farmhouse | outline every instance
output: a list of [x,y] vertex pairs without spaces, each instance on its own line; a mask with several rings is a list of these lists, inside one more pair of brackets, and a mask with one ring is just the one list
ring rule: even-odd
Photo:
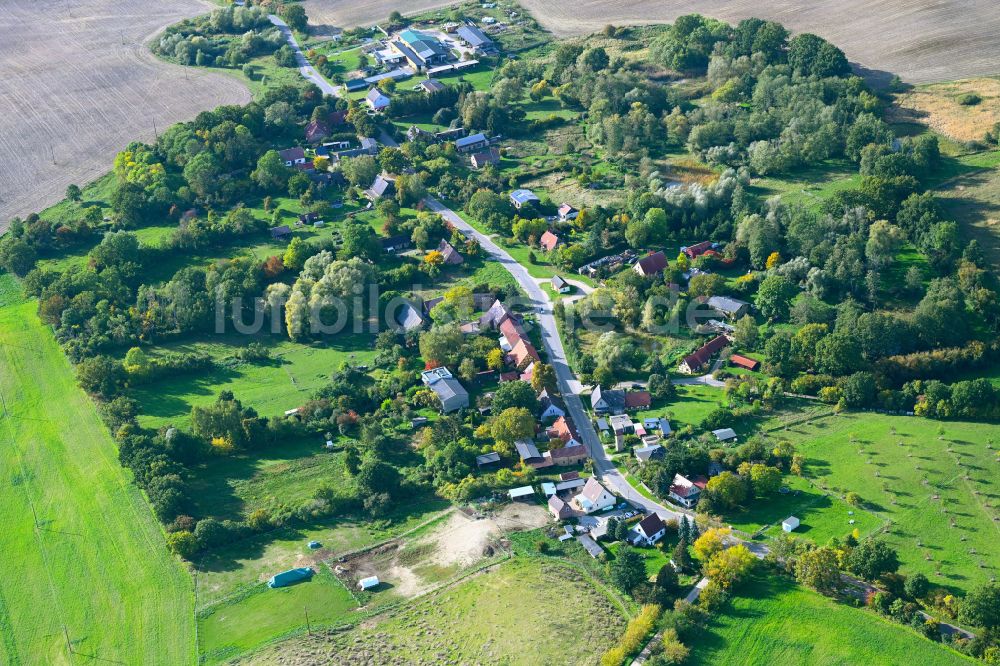
[[663,252],[657,251],[646,255],[637,261],[633,268],[634,271],[645,277],[650,277],[660,273],[667,267],[667,260]]
[[579,211],[574,207],[568,203],[563,203],[558,210],[559,221],[566,222],[574,220],[579,216]]
[[485,151],[473,153],[470,157],[470,163],[473,168],[478,170],[489,164],[498,164],[501,158],[500,151],[495,147],[491,146]]
[[615,504],[615,496],[610,493],[595,477],[590,477],[586,482],[580,494],[573,498],[573,502],[577,508],[585,513],[589,514],[609,508]]
[[757,370],[760,364],[760,362],[756,360],[739,355],[733,354],[735,355],[730,356],[729,361],[731,365],[753,371]]
[[557,438],[564,442],[569,442],[574,439],[574,434],[570,423],[565,416],[559,416],[551,426],[546,431],[547,436],[553,439]]
[[397,253],[411,247],[412,243],[410,236],[403,234],[399,234],[386,238],[380,239],[380,244],[384,252],[391,254]]
[[318,143],[330,135],[329,127],[324,123],[320,121],[312,121],[306,126],[305,133],[305,138],[308,143]]
[[287,167],[291,167],[297,164],[305,163],[306,159],[304,149],[300,147],[294,147],[280,150],[278,154]]
[[455,147],[457,152],[462,153],[470,153],[477,152],[489,147],[490,143],[488,137],[483,133],[479,133],[460,138],[455,141]]
[[729,343],[727,336],[717,336],[693,353],[685,357],[678,368],[680,372],[687,374],[693,374],[701,370],[711,358],[715,354],[725,348]]
[[634,456],[640,464],[642,464],[651,460],[658,460],[663,458],[665,454],[665,449],[658,443],[646,446],[636,447],[633,450]]
[[539,203],[540,199],[530,190],[526,189],[516,189],[509,196],[512,204],[517,210],[521,210],[525,206]]
[[678,473],[674,477],[673,482],[669,489],[669,497],[673,500],[687,508],[691,508],[696,505],[700,496],[701,492],[705,487],[708,481],[703,477],[697,477],[693,480],[689,480],[685,477]]
[[286,225],[283,225],[269,229],[272,240],[284,240],[291,236],[292,232],[291,228]]
[[513,313],[499,300],[495,300],[493,303],[480,319],[480,326],[483,328],[497,329],[505,322],[513,318]]
[[539,246],[547,252],[551,252],[553,250],[559,245],[560,241],[558,236],[550,231],[545,231],[539,240]]
[[366,103],[373,112],[380,112],[389,107],[391,103],[391,99],[376,88],[372,88],[366,96],[365,101]]
[[521,368],[532,361],[539,362],[540,358],[537,351],[530,342],[522,338],[513,346],[507,358],[508,362],[515,367]]
[[539,420],[547,420],[565,416],[565,411],[562,405],[552,396],[544,389],[538,396],[538,400],[542,410],[539,416]]
[[370,200],[375,201],[384,197],[392,197],[395,193],[395,178],[380,173],[375,179],[372,185],[364,193]]
[[650,408],[651,403],[651,394],[647,391],[629,391],[625,393],[624,399],[626,411]]
[[444,264],[449,265],[458,265],[462,264],[464,260],[461,254],[446,240],[442,239],[437,249],[443,256]]
[[552,289],[558,293],[563,294],[568,293],[572,290],[572,286],[564,279],[558,275],[554,275],[550,282]]
[[556,520],[566,520],[573,517],[575,513],[571,506],[556,495],[554,494],[548,499],[548,508]]
[[444,366],[421,372],[421,379],[423,383],[435,392],[441,404],[441,412],[448,413],[467,407],[469,403],[469,395],[459,381],[454,378],[452,373]]
[[391,41],[391,47],[406,59],[409,64],[418,70],[425,70],[437,64],[443,64],[448,60],[449,50],[435,38],[431,36],[412,29],[408,29],[400,32],[397,39]]
[[570,440],[571,445],[550,450],[544,454],[554,465],[561,466],[566,466],[579,464],[583,462],[587,459],[588,455],[586,447],[582,444],[578,443],[572,443],[577,440]]
[[603,389],[599,384],[591,394],[591,406],[595,413],[600,414],[622,414],[625,410],[625,392],[620,390]]
[[750,304],[744,301],[724,296],[713,296],[708,299],[707,303],[711,308],[724,315],[726,318],[731,320],[740,318],[748,313],[750,308]]
[[665,418],[661,417],[651,417],[643,419],[643,426],[648,433],[658,429],[661,436],[665,437],[670,435],[672,431],[669,421]]
[[638,523],[634,529],[636,535],[635,540],[637,545],[641,544],[651,546],[658,542],[666,534],[666,526],[660,516],[654,512],[649,514]]

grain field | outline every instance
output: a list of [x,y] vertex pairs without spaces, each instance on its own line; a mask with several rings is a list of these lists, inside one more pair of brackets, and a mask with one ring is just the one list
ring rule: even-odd
[[68,183],[84,184],[107,171],[115,153],[134,139],[153,139],[154,125],[159,130],[219,104],[248,102],[250,93],[236,78],[168,65],[155,58],[144,44],[160,29],[185,17],[210,11],[213,5],[205,0],[164,0],[152,3],[133,0],[3,0],[0,12],[0,231],[5,228],[10,217],[41,210],[61,199]]
[[[595,32],[608,22],[620,25],[671,21],[679,15],[696,12],[733,22],[751,16],[775,20],[798,32],[815,32],[841,47],[853,62],[875,73],[892,72],[913,83],[937,82],[1000,73],[1000,13],[994,0],[809,0],[636,0],[523,0],[521,4],[545,27],[561,37]],[[449,4],[440,0],[414,0],[405,3],[388,0],[306,0],[306,9],[314,20],[342,27],[382,20],[394,9],[410,13]]]

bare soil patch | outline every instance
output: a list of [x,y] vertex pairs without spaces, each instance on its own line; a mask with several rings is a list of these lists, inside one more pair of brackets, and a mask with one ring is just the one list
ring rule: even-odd
[[[976,78],[951,82],[922,86],[899,96],[892,112],[894,119],[924,123],[939,133],[959,141],[973,141],[982,140],[987,131],[1000,121],[1000,78]],[[960,101],[963,95],[977,95],[981,100],[978,104],[963,105]]]
[[69,183],[84,185],[108,170],[115,154],[133,140],[152,140],[156,132],[220,104],[246,103],[251,98],[246,87],[233,77],[167,64],[155,58],[144,44],[162,28],[181,19],[210,11],[216,5],[206,0],[168,0],[152,3],[135,0],[76,0],[64,4],[34,0],[4,0],[0,14],[0,164],[0,232],[12,217],[39,211],[61,199]]

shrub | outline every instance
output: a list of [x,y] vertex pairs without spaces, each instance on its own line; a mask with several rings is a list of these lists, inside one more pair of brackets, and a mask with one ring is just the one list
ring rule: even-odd
[[661,610],[659,606],[654,604],[648,604],[643,606],[638,615],[630,621],[618,645],[610,649],[603,654],[601,660],[601,666],[619,666],[624,663],[627,658],[639,650],[647,636],[652,632],[659,617]]
[[967,106],[974,106],[980,104],[982,101],[982,97],[976,93],[965,93],[957,97],[956,100],[960,105]]

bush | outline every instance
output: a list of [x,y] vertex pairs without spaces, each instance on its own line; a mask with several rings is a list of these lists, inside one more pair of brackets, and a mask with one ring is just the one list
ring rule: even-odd
[[625,662],[627,658],[637,652],[641,647],[647,636],[652,632],[659,617],[661,610],[658,605],[650,604],[643,606],[638,615],[630,621],[618,645],[610,649],[601,656],[601,666],[619,666]]
[[956,100],[960,105],[967,106],[974,106],[980,104],[982,101],[982,97],[976,93],[965,93],[957,97]]

